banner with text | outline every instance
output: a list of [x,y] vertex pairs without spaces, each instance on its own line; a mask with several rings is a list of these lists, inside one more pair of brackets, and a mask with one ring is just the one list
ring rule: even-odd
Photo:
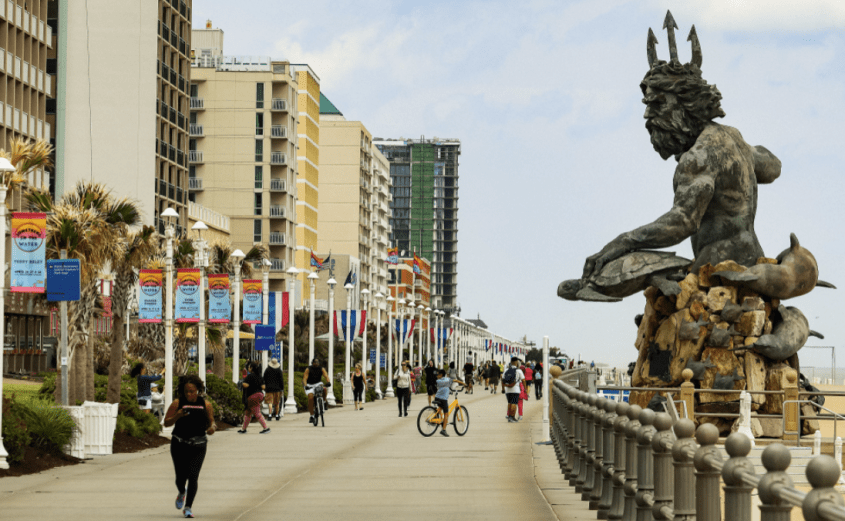
[[46,267],[45,255],[46,249],[46,213],[21,213],[12,213],[11,226],[12,251],[10,273],[11,285],[10,292],[45,293]]
[[209,323],[229,323],[231,319],[230,283],[228,274],[211,274],[207,276],[209,291],[209,306],[208,311]]
[[262,320],[262,280],[243,280],[243,324],[261,324]]
[[177,323],[196,323],[200,321],[200,300],[203,296],[200,290],[200,269],[191,268],[177,270],[175,317]]
[[139,323],[162,323],[162,282],[163,278],[161,270],[153,270],[141,269],[139,275]]

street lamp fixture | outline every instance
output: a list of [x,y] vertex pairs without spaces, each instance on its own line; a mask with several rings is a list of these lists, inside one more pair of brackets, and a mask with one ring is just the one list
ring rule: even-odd
[[299,272],[297,268],[291,266],[286,272],[289,276],[287,281],[288,297],[289,330],[288,335],[288,396],[286,401],[284,410],[285,414],[297,414],[297,407],[294,395],[294,330],[293,301],[294,285],[296,277]]
[[393,362],[393,336],[392,332],[395,326],[393,319],[393,304],[395,299],[391,294],[386,298],[388,309],[388,355],[386,361],[387,382],[387,386],[385,394],[385,398],[394,398],[394,390],[392,386]]
[[205,278],[205,270],[208,265],[206,242],[202,238],[202,231],[209,229],[202,221],[198,221],[190,228],[197,233],[197,239],[192,242],[195,251],[194,260],[194,266],[200,269],[199,298],[199,306],[198,343],[197,358],[199,375],[204,384],[207,378],[206,363],[206,334],[205,291],[206,287]]
[[175,224],[173,219],[178,219],[180,216],[173,208],[169,207],[162,212],[160,216],[167,221],[167,226],[165,231],[166,245],[166,264],[165,333],[165,410],[168,410],[172,401],[173,391],[173,277],[173,240],[175,237]]
[[235,297],[234,302],[233,325],[233,344],[232,355],[233,359],[232,374],[233,383],[237,383],[239,379],[239,363],[240,355],[239,351],[240,343],[240,313],[241,291],[241,274],[242,262],[246,255],[239,249],[237,249],[229,255],[233,262],[234,272],[235,276],[234,285]]
[[[329,289],[328,302],[329,324],[329,335],[327,372],[330,380],[330,384],[334,385],[334,338],[335,334],[334,329],[334,288],[337,282],[332,276],[327,282]],[[329,405],[336,406],[336,400],[333,388],[328,393],[327,399]],[[312,362],[309,359],[309,364]]]
[[309,273],[307,279],[309,280],[310,294],[309,319],[309,356],[308,363],[310,364],[314,357],[315,349],[315,342],[314,338],[315,330],[314,320],[315,308],[315,296],[316,282],[319,278],[316,272],[313,271]]
[[[364,321],[363,322],[362,356],[361,364],[364,376],[366,380],[366,374],[368,370],[369,354],[367,334],[367,320],[370,290],[365,288],[361,292],[363,303],[363,307],[360,320]],[[366,402],[366,396],[364,396],[362,401]]]

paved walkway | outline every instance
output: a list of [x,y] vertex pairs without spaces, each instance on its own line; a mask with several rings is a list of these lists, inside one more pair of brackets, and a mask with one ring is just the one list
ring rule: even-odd
[[[529,520],[594,519],[562,479],[551,445],[539,445],[542,426],[541,401],[527,401],[524,421],[513,425],[506,422],[504,397],[476,391],[475,395],[459,397],[469,410],[471,422],[466,436],[441,437],[423,438],[416,429],[416,415],[427,401],[423,395],[414,396],[409,417],[397,418],[396,399],[367,404],[363,412],[347,407],[327,411],[325,428],[310,426],[307,414],[289,415],[272,425],[272,432],[261,436],[255,423],[244,436],[231,430],[212,436],[193,512],[201,519],[239,520],[298,519],[309,520],[390,520],[412,518],[447,520]],[[99,457],[80,465],[57,469],[34,476],[0,479],[0,518],[18,521],[54,519],[115,520],[181,518],[181,513],[174,508],[175,486],[168,446],[139,453]]]

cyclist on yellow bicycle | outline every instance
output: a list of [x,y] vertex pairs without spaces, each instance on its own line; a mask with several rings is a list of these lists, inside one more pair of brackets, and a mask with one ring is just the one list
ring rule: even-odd
[[465,386],[466,384],[460,380],[447,377],[445,370],[441,369],[438,372],[438,378],[436,382],[437,386],[437,391],[434,398],[434,403],[438,408],[438,412],[442,412],[441,435],[448,437],[446,430],[449,408],[448,400],[451,390],[451,386],[453,381]]

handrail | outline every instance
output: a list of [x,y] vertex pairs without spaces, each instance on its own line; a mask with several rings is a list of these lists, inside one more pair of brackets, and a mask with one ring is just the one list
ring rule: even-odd
[[[830,418],[821,417],[817,415],[812,417],[806,417],[806,419],[823,419],[828,420],[832,419],[834,422],[834,432],[833,439],[837,439],[837,421],[840,419],[845,420],[845,416],[839,414],[810,400],[788,400],[783,402],[784,408],[786,404],[791,403],[803,404],[808,403],[813,405],[813,406],[831,413],[834,417]],[[786,415],[783,416],[782,424],[784,435],[789,434],[796,434],[796,446],[800,446],[802,429],[801,424],[801,407],[799,405],[797,412],[798,418],[797,427],[798,431],[786,431]]]

